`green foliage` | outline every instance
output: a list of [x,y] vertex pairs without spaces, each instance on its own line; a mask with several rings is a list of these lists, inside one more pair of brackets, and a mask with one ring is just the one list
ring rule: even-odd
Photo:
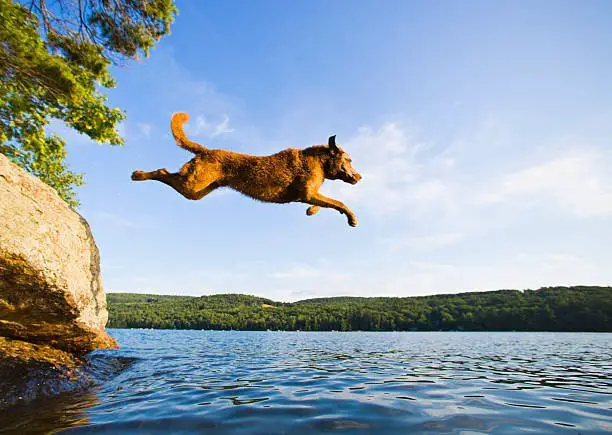
[[612,287],[556,287],[525,291],[509,290],[401,298],[370,298],[348,297],[314,299],[291,303],[280,303],[252,296],[231,294],[198,297],[111,293],[107,295],[109,310],[109,327],[122,328],[280,330],[328,331],[332,330],[347,331],[465,330],[472,331],[601,331],[612,332]]
[[143,54],[147,55],[157,40],[168,32],[176,10],[171,0],[133,1],[129,0],[29,1],[0,0],[0,141],[0,152],[56,189],[62,198],[74,207],[78,204],[74,187],[82,184],[83,176],[70,171],[65,162],[66,153],[64,140],[58,136],[45,134],[45,128],[53,118],[62,122],[98,142],[121,146],[123,140],[117,131],[118,123],[126,117],[120,109],[107,107],[107,99],[100,89],[114,87],[115,83],[108,69],[111,64]]

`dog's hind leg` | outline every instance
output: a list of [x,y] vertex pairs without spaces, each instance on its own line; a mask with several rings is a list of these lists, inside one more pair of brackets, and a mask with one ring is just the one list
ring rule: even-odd
[[202,198],[220,186],[218,183],[214,182],[209,185],[208,186],[193,193],[193,197],[188,199],[198,200]]
[[147,172],[137,170],[132,172],[131,178],[133,181],[137,181],[152,180],[158,179],[158,177],[165,174],[169,174],[168,169],[159,169],[155,171]]
[[197,200],[202,198],[209,193],[219,187],[219,183],[213,182],[203,187],[199,185],[197,190],[194,188],[193,183],[188,182],[188,177],[180,173],[170,173],[165,169],[159,169],[159,170],[148,172],[138,171],[134,171],[132,175],[132,180],[138,181],[145,180],[157,180],[171,187],[187,199],[193,200]]
[[[307,200],[303,201],[314,206],[329,208],[332,208],[347,216],[348,221],[349,225],[354,227],[357,226],[357,221],[355,216],[353,212],[345,205],[341,202],[325,196],[319,193],[316,193]],[[316,209],[312,214],[316,213]],[[311,211],[311,208],[307,209]]]

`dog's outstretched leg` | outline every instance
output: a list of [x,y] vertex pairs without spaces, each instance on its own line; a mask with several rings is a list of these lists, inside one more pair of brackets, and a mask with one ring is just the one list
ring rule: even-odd
[[197,190],[185,182],[185,177],[179,173],[170,173],[165,169],[160,169],[158,170],[149,172],[137,171],[133,171],[131,178],[136,181],[149,180],[157,180],[171,187],[187,199],[194,200],[198,200],[219,187],[218,183],[214,182]]
[[155,171],[147,172],[137,170],[132,172],[131,179],[134,181],[155,180],[160,176],[169,174],[168,170],[164,169],[159,169]]
[[202,198],[211,192],[219,187],[220,187],[218,183],[214,182],[208,186],[200,190],[193,193],[191,198],[188,198],[194,200],[198,200]]
[[[329,208],[332,208],[347,216],[348,224],[353,227],[357,226],[357,220],[355,216],[351,210],[345,205],[341,202],[325,196],[319,193],[315,193],[310,199],[303,201],[314,206]],[[319,210],[314,210],[312,214],[317,213],[315,212]],[[311,211],[311,208],[307,209]]]
[[320,206],[313,206],[315,205],[311,206],[306,210],[306,214],[309,216],[311,216],[315,214],[320,210]]

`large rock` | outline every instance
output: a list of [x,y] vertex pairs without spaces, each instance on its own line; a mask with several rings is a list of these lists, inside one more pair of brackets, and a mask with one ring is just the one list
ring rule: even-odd
[[61,359],[58,352],[65,352],[66,358],[78,359],[93,349],[116,347],[116,342],[104,332],[108,316],[105,295],[100,279],[99,253],[87,222],[61,199],[53,189],[9,161],[4,155],[0,154],[0,337],[7,338],[0,343],[0,358],[19,365],[20,358],[31,362],[40,361],[45,365],[50,359],[64,363],[69,359]]
[[48,346],[0,337],[0,401],[0,422],[3,416],[2,411],[13,405],[30,401],[39,397],[46,397],[88,386],[93,383],[88,364],[85,363],[71,354]]

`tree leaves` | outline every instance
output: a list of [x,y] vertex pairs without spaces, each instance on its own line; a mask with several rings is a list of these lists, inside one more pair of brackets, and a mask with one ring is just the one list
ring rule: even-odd
[[177,11],[171,0],[85,0],[73,1],[55,0],[49,5],[44,1],[32,2],[28,1],[0,0],[0,145],[0,152],[53,187],[72,206],[78,205],[74,188],[83,183],[83,176],[70,171],[66,163],[65,141],[58,136],[45,134],[45,129],[52,119],[57,119],[94,140],[113,145],[120,145],[124,143],[116,128],[126,116],[120,109],[107,106],[107,97],[99,89],[115,87],[115,81],[108,70],[109,66],[124,59],[137,57],[139,53],[147,55],[158,39],[167,33]]
[[612,332],[612,287],[578,287],[545,288],[525,291],[509,290],[400,298],[382,297],[363,298],[353,297],[319,298],[292,303],[280,303],[252,296],[231,294],[196,297],[116,293],[108,294],[109,327],[122,328],[194,329],[291,330],[352,331],[463,330],[474,331],[485,330],[508,331],[593,331]]

